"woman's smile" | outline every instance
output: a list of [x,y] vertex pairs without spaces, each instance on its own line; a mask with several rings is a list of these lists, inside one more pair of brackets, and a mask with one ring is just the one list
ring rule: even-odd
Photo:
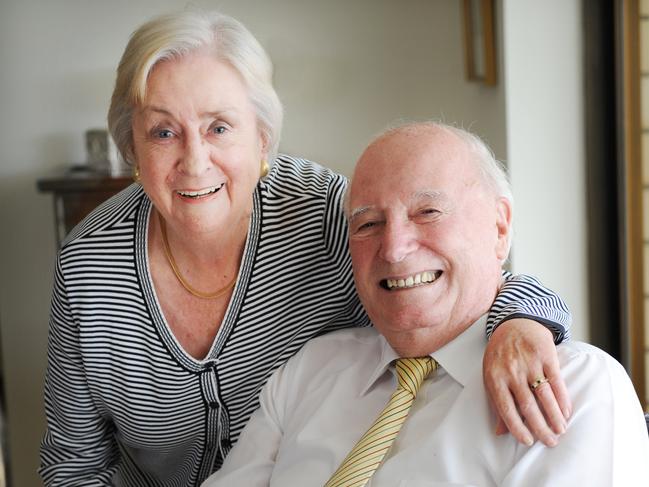
[[177,190],[176,193],[183,198],[185,198],[193,200],[204,199],[209,196],[215,194],[225,186],[225,183],[221,183],[220,185],[207,187],[202,189],[196,190]]

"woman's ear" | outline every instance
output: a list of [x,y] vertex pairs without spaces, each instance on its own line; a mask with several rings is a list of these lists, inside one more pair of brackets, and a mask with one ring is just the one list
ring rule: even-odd
[[264,160],[267,160],[269,152],[269,149],[270,143],[268,134],[261,130],[259,130],[260,144],[260,149],[261,155],[260,153],[260,158]]

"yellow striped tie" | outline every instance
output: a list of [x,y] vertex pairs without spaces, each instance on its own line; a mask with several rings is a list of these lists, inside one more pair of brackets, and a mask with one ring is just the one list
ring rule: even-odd
[[424,379],[437,367],[437,363],[430,356],[421,358],[397,359],[396,364],[398,386],[384,409],[372,425],[351,451],[324,487],[361,487],[365,485],[380,465],[392,445],[408,415],[417,393]]

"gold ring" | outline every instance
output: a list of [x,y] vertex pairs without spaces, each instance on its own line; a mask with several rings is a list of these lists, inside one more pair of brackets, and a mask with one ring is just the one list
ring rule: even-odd
[[540,376],[542,377],[537,377],[530,385],[531,390],[534,391],[541,385],[549,382],[549,379],[544,376]]

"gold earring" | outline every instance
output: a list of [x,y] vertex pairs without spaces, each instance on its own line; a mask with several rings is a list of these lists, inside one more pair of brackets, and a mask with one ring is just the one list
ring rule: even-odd
[[132,175],[134,182],[135,182],[139,184],[140,182],[140,174],[139,167],[138,165],[134,165],[133,170],[133,177]]
[[264,158],[261,162],[261,164],[260,177],[263,178],[267,176],[269,172],[270,168],[269,164],[268,163]]

